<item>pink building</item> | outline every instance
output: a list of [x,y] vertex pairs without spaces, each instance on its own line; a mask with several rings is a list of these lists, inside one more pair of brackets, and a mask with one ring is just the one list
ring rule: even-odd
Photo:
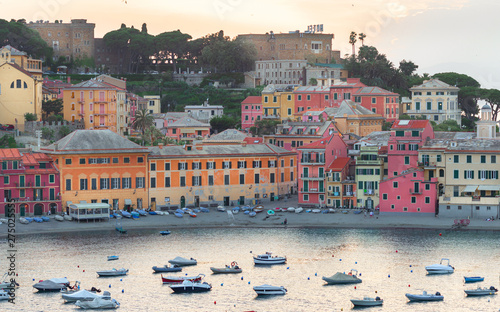
[[331,106],[330,99],[330,86],[302,86],[297,88],[293,91],[294,95],[295,105],[295,111],[294,116],[299,120],[305,111],[318,110],[322,110],[326,107]]
[[418,167],[418,150],[427,139],[434,139],[434,132],[429,120],[396,120],[392,126],[391,133],[388,143],[388,177],[393,177],[399,175],[410,168],[414,168]]
[[262,100],[262,96],[248,96],[241,104],[241,129],[246,130],[253,126],[254,126],[255,122],[261,120],[263,115]]
[[7,202],[13,202],[16,215],[21,216],[34,216],[46,215],[49,211],[53,214],[61,212],[60,187],[59,173],[50,157],[45,154],[27,151],[22,153],[19,149],[0,149],[0,161],[2,166],[0,173],[0,188],[2,191],[0,195],[0,215],[6,215],[6,211],[5,207]]
[[321,122],[328,119],[328,115],[323,111],[325,110],[311,110],[313,111],[308,111],[304,113],[301,117],[301,121],[304,122]]
[[64,82],[60,80],[51,80],[45,77],[43,81],[43,86],[47,88],[51,92],[56,95],[57,100],[58,99],[62,99],[63,97],[63,90],[68,87],[71,87],[72,85],[70,82],[70,77],[67,77],[67,82]]
[[371,87],[365,86],[360,88],[353,94],[354,98],[353,99],[355,103],[360,103],[364,107],[370,110],[374,113],[382,115],[387,121],[393,121],[399,118],[399,94],[388,91],[379,87]]
[[191,140],[203,138],[207,138],[210,134],[210,124],[201,122],[191,117],[187,116],[188,117],[183,117],[170,123],[169,121],[166,126],[161,131],[168,137],[178,140]]
[[363,87],[367,86],[361,82],[359,78],[347,78],[346,81],[337,81],[330,87],[330,91],[331,107],[337,107],[345,100],[354,100],[354,93]]
[[298,182],[299,204],[306,205],[324,206],[326,203],[325,195],[326,187],[325,189],[326,168],[336,159],[340,157],[347,157],[347,146],[337,131],[327,138],[322,139],[298,148],[299,156],[298,172],[299,178]]
[[381,181],[379,186],[380,198],[379,206],[381,214],[421,215],[425,214],[433,216],[437,213],[437,178],[432,178],[429,180],[425,180],[424,175],[424,170],[417,168],[410,168],[399,175]]

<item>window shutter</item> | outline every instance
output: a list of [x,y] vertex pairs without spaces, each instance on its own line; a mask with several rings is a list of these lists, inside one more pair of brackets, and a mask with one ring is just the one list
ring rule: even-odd
[[268,168],[272,167],[271,166],[271,161],[269,159],[268,164]]
[[192,177],[192,186],[196,185],[195,184],[195,178],[197,177],[193,176]]
[[178,166],[178,170],[181,170],[181,164],[179,161]]
[[247,168],[247,161],[244,161],[244,168]]
[[206,169],[209,169],[209,163],[211,162],[206,162]]
[[471,178],[474,179],[474,172],[472,169],[471,174],[472,174]]
[[262,161],[259,161],[259,167],[262,168]]

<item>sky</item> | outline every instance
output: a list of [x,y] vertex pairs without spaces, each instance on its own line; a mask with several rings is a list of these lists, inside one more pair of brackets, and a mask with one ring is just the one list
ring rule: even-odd
[[334,33],[333,50],[340,50],[342,56],[351,52],[351,46],[348,42],[350,31],[367,34],[364,44],[374,46],[397,66],[402,59],[411,61],[419,66],[418,73],[458,72],[472,76],[485,88],[500,88],[500,63],[496,60],[500,47],[500,35],[495,33],[500,27],[500,1],[492,0],[292,0],[190,0],[183,1],[155,0],[32,0],[12,1],[0,0],[1,10],[0,17],[7,20],[24,18],[28,21],[44,20],[69,22],[73,19],[83,19],[96,24],[95,35],[98,39],[108,32],[119,28],[122,23],[139,28],[146,22],[149,33],[155,35],[165,31],[178,30],[189,34],[195,39],[222,30],[230,37],[251,33],[257,34],[272,31],[276,33],[298,30],[305,31],[308,25],[323,24],[324,33]]

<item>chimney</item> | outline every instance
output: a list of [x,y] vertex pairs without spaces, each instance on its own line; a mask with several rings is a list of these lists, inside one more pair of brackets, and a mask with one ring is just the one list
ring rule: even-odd
[[54,143],[54,151],[57,151],[58,149],[58,143]]
[[159,150],[160,149],[164,148],[163,147],[163,143],[158,143]]
[[242,142],[242,147],[246,147],[247,146],[247,142],[245,141]]
[[199,150],[203,150],[203,146],[201,145],[196,145],[196,149]]

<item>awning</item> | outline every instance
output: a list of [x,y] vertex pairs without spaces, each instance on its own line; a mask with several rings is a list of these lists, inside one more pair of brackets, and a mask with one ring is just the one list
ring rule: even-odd
[[72,203],[73,205],[72,201],[67,201],[66,204],[68,208]]
[[132,204],[132,203],[131,199],[125,199],[125,205],[127,205],[131,206]]
[[478,185],[467,185],[462,192],[475,192],[478,187]]
[[193,129],[180,129],[180,133],[195,133],[195,130]]
[[489,191],[498,191],[500,190],[500,186],[498,185],[480,185],[478,188],[478,190]]

